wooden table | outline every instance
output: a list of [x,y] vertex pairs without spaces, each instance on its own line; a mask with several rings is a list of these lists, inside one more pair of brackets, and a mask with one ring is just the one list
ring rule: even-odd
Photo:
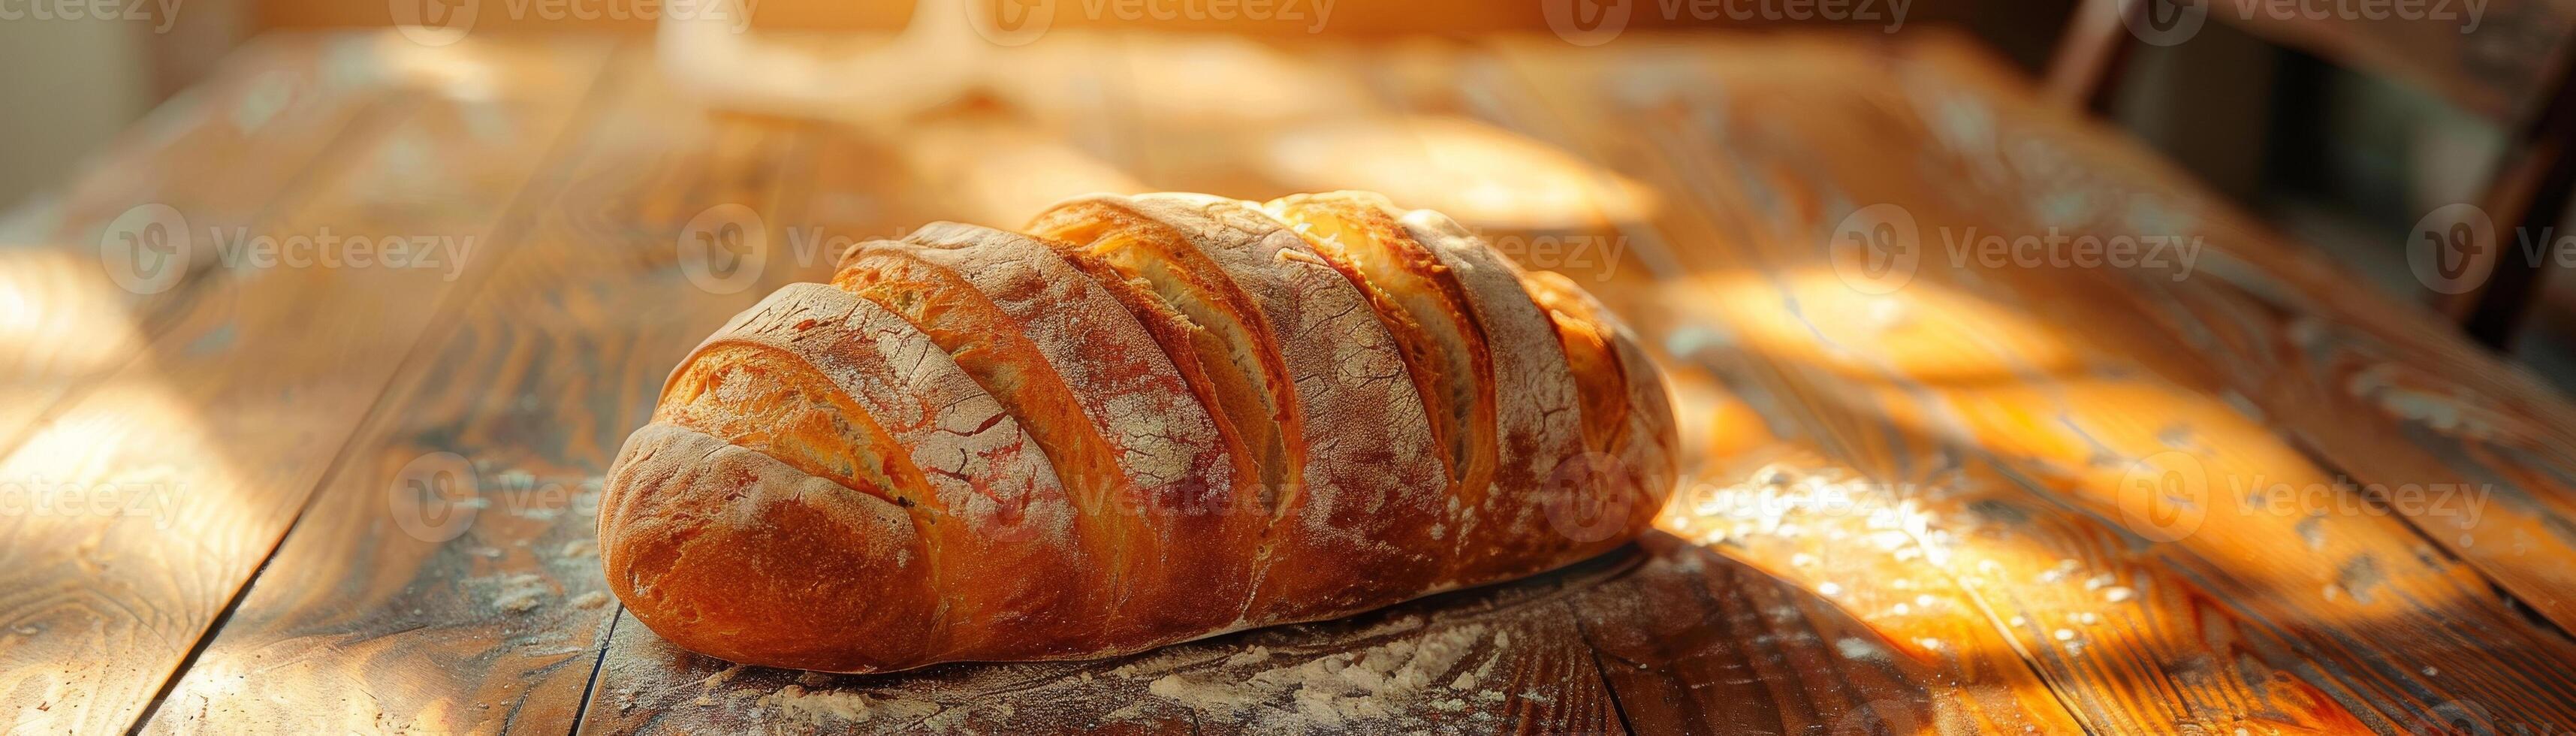
[[[0,731],[11,733],[889,732],[1360,733],[2568,732],[2576,712],[2576,411],[2537,382],[2223,205],[2120,134],[2039,105],[2026,82],[1958,36],[1912,30],[1903,35],[1625,37],[1593,49],[1537,38],[1258,47],[1235,41],[1059,33],[1017,51],[992,89],[926,112],[821,123],[710,113],[671,86],[637,42],[482,36],[434,49],[375,33],[265,38],[140,125],[67,189],[57,213],[0,255],[1,389],[0,644]],[[596,567],[593,506],[604,466],[686,347],[778,284],[821,277],[841,245],[943,218],[1012,225],[1051,197],[1096,188],[1188,188],[1254,198],[1337,185],[1379,186],[1460,211],[1527,264],[1573,274],[1636,325],[1676,380],[1693,472],[1659,531],[1631,549],[1532,580],[1436,597],[1344,621],[1258,631],[1105,662],[950,666],[900,676],[844,677],[735,667],[675,650],[619,611]],[[219,245],[325,233],[474,246],[437,265],[265,264]],[[2184,238],[2198,257],[2115,265],[1960,257],[1950,244],[2053,234]],[[754,215],[749,269],[713,273],[680,245],[710,211]]]

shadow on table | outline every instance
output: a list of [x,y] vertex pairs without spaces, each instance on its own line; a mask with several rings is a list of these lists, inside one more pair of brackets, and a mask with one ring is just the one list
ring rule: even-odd
[[[959,663],[885,675],[837,675],[740,666],[677,649],[623,615],[589,712],[590,725],[666,732],[719,731],[802,726],[876,734],[951,727],[966,732],[1119,732],[1274,733],[1621,732],[1619,708],[1677,711],[1709,730],[1765,723],[1896,726],[1889,732],[1910,733],[1933,718],[1930,694],[1901,684],[1923,681],[1923,670],[1828,602],[1733,560],[1658,531],[1639,542],[1549,574],[1427,598],[1344,619],[1263,628],[1106,660],[1044,663]],[[1836,663],[1843,686],[1821,693],[1788,671],[1814,661]],[[1647,693],[1671,696],[1675,703],[1638,702]],[[1694,703],[1725,703],[1736,712],[1711,711]]]

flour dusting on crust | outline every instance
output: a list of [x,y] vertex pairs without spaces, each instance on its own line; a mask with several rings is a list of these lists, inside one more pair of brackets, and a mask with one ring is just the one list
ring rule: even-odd
[[[1298,234],[1249,203],[1203,195],[1159,193],[1127,199],[1136,212],[1181,231],[1256,304],[1283,352],[1304,418],[1302,430],[1307,447],[1302,506],[1293,510],[1298,555],[1330,548],[1338,558],[1366,562],[1368,570],[1319,570],[1318,574],[1350,579],[1355,592],[1388,580],[1413,580],[1442,563],[1420,519],[1438,519],[1446,483],[1423,405],[1392,335],[1380,323],[1364,295],[1341,273],[1325,263]],[[1292,593],[1307,610],[1350,610],[1364,595],[1337,601],[1346,591],[1318,590]],[[1318,555],[1316,561],[1335,566],[1360,563],[1328,561]]]

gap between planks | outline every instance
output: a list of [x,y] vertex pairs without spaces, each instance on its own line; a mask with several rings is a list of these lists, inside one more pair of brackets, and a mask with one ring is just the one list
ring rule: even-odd
[[351,460],[348,440],[365,435],[367,426],[383,420],[381,414],[404,381],[415,380],[426,371],[424,346],[436,345],[455,330],[455,316],[474,300],[489,277],[518,250],[519,241],[537,223],[537,214],[564,187],[587,139],[583,134],[602,117],[596,103],[627,75],[636,73],[634,65],[613,63],[632,46],[623,42],[591,63],[592,73],[571,116],[545,148],[540,164],[511,196],[491,224],[492,244],[502,246],[495,257],[468,268],[466,281],[439,300],[423,330],[410,341],[404,356],[377,389],[367,410],[333,451],[333,460],[305,493],[294,515],[272,540],[251,574],[237,583],[217,615],[201,628],[189,650],[169,672],[153,698],[147,702],[126,733],[137,736],[161,715],[161,707],[254,587],[288,537],[294,533],[309,510]]

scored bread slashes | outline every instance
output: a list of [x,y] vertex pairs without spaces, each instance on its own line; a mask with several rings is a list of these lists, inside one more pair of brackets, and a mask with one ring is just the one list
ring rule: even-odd
[[1642,533],[1674,485],[1672,421],[1662,377],[1607,310],[1557,275],[1522,272],[1448,217],[1400,209],[1375,194],[1340,192],[1256,203],[1195,194],[1098,195],[1067,201],[1036,217],[1024,234],[947,222],[850,248],[831,284],[791,284],[728,323],[676,367],[651,422],[631,436],[609,472],[598,531],[610,586],[642,623],[681,646],[739,662],[842,672],[895,671],[944,661],[1069,659],[1115,655],[1247,628],[1343,616],[1430,594],[1542,572],[1604,552]]

